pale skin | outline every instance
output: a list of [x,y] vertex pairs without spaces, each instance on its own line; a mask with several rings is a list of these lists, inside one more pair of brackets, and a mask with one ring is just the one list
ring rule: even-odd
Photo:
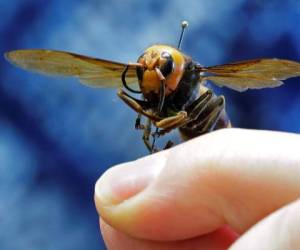
[[290,133],[237,129],[223,129],[197,138],[170,149],[131,162],[118,165],[111,168],[97,181],[95,188],[95,200],[97,211],[101,216],[100,220],[101,232],[108,249],[112,250],[189,249],[237,249],[300,249],[300,135]]

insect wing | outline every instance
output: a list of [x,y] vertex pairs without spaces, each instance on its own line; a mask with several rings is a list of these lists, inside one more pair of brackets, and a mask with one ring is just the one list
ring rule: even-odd
[[300,63],[293,61],[288,60],[272,59],[256,59],[252,60],[244,61],[239,62],[215,66],[204,68],[203,71],[213,75],[204,76],[204,79],[210,80],[216,84],[220,86],[224,86],[240,91],[244,91],[248,89],[258,89],[270,87],[275,87],[279,86],[283,84],[282,80],[288,79],[288,78],[300,76]]
[[[89,86],[96,87],[117,87],[121,86],[121,75],[127,64],[120,63],[76,54],[62,51],[48,50],[38,50],[19,50],[8,52],[5,55],[6,59],[15,65],[23,69],[44,74],[58,76],[71,76],[79,78],[80,82]],[[129,65],[126,80],[128,84],[136,82],[136,67]]]

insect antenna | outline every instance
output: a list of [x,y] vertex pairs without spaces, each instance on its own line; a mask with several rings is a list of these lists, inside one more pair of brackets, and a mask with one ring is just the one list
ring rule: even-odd
[[142,91],[136,90],[133,89],[128,86],[126,80],[126,75],[129,68],[129,64],[128,66],[127,64],[121,76],[121,79],[124,87],[131,92],[138,94],[142,93]]
[[188,26],[188,22],[186,21],[182,21],[181,26],[182,28],[181,33],[178,44],[177,48],[180,49],[181,43],[182,43],[183,35],[185,30]]

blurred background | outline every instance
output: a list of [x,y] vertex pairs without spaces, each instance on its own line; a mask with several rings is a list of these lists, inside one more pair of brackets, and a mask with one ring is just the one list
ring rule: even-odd
[[[51,78],[26,72],[11,66],[1,56],[0,61],[0,249],[60,250],[105,249],[98,228],[98,217],[93,205],[93,190],[95,181],[106,169],[115,164],[135,159],[148,154],[141,139],[141,133],[134,130],[135,113],[116,97],[116,90],[92,89],[79,84],[75,79]],[[274,0],[270,1],[244,0],[144,1],[91,0],[87,1],[65,0],[0,0],[0,54],[10,50],[24,48],[44,48],[71,51],[82,54],[124,62],[135,61],[145,48],[154,43],[162,43],[176,45],[179,37],[181,20],[189,20],[189,26],[181,49],[206,66],[247,59],[265,57],[276,57],[300,61],[300,2],[296,0]],[[235,127],[300,132],[300,78],[286,81],[285,85],[277,89],[255,90],[239,93],[223,88],[213,87],[216,93],[225,95],[227,99],[227,110]]]

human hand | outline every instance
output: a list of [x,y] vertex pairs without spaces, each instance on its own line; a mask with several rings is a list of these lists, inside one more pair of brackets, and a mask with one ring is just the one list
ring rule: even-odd
[[300,135],[278,132],[235,129],[223,129],[197,138],[170,149],[143,158],[135,161],[116,166],[108,170],[97,182],[95,188],[95,201],[97,209],[101,217],[100,222],[102,234],[109,250],[192,249],[300,249]]

